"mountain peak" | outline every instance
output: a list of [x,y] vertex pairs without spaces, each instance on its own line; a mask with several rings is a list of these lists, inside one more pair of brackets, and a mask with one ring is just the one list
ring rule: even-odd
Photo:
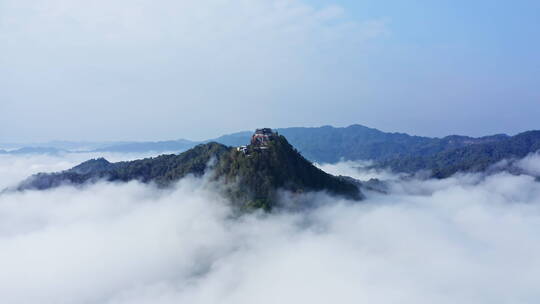
[[252,135],[251,145],[239,147],[227,156],[215,169],[215,174],[218,179],[224,180],[226,184],[236,185],[228,191],[233,200],[240,203],[241,208],[262,208],[269,211],[277,205],[279,190],[286,190],[296,194],[311,191],[322,191],[356,200],[360,200],[363,196],[358,187],[353,183],[342,178],[333,176],[319,169],[306,159],[289,143],[285,137],[267,128],[258,130]]
[[102,156],[101,158],[93,159],[84,162],[76,166],[69,170],[70,171],[79,174],[87,174],[91,172],[103,171],[111,168],[111,163],[104,158]]

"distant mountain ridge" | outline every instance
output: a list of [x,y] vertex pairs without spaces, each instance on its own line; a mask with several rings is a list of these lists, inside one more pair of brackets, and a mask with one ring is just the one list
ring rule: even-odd
[[[413,173],[422,170],[431,171],[434,177],[444,178],[460,171],[475,172],[485,170],[490,166],[503,159],[521,158],[531,153],[538,151],[539,131],[529,131],[513,136],[499,134],[475,138],[466,136],[451,135],[441,138],[414,136],[403,133],[390,133],[359,125],[337,128],[329,126],[305,128],[301,127],[275,129],[282,135],[308,160],[319,163],[334,163],[344,160],[372,160],[377,168],[389,168],[397,172]],[[241,146],[250,140],[251,132],[245,131],[221,136],[211,141],[196,142],[187,140],[129,143],[120,143],[91,150],[91,152],[179,152],[185,151],[202,143],[216,142],[229,146]],[[0,151],[0,154],[58,153],[66,151],[42,147],[40,148],[27,148],[11,151]],[[528,145],[523,142],[528,139]]]
[[[540,151],[540,131],[528,131],[512,136],[500,134],[475,138],[466,136],[451,135],[441,138],[434,138],[415,136],[402,133],[387,133],[359,125],[354,125],[344,128],[335,128],[328,126],[317,128],[296,128],[276,129],[282,134],[289,138],[291,143],[297,147],[305,157],[315,162],[334,163],[343,160],[374,160],[373,168],[388,168],[395,172],[414,173],[421,171],[428,171],[430,177],[441,178],[446,178],[458,172],[484,172],[503,160],[513,160],[522,158],[532,153]],[[222,142],[235,142],[245,134],[243,132],[217,138]],[[514,167],[500,168],[516,173],[521,173]]]
[[[309,128],[300,127],[276,129],[280,134],[285,136],[304,156],[312,161],[322,163],[333,163],[343,160],[368,160],[381,161],[400,157],[416,155],[432,155],[443,151],[470,145],[504,140],[510,136],[501,134],[476,138],[465,136],[452,135],[442,138],[434,138],[408,135],[404,133],[389,133],[359,125],[352,125],[347,127],[339,128],[328,126]],[[241,132],[219,137],[214,140],[227,145],[234,145],[246,140],[247,132]]]
[[183,139],[166,141],[148,142],[132,142],[113,145],[100,148],[89,151],[92,152],[111,152],[132,153],[149,152],[151,151],[160,152],[183,151],[191,148],[199,144],[201,142],[197,142]]
[[404,157],[390,159],[377,163],[375,167],[384,168],[389,168],[397,172],[414,173],[423,170],[427,170],[431,171],[431,176],[438,178],[446,178],[458,172],[480,172],[485,171],[502,160],[508,160],[519,159],[536,152],[540,150],[540,131],[527,131],[511,137],[498,138],[495,140],[485,140],[476,144],[441,151],[435,154],[421,155],[412,155]]
[[[386,132],[356,124],[346,127],[331,127],[333,126],[279,128],[275,130],[286,137],[304,156],[314,162],[331,163],[341,160],[378,160],[413,154],[433,154],[444,150],[487,141],[501,140],[509,136],[502,134],[476,138],[465,136],[452,135],[442,138],[434,138],[410,135],[403,133],[395,133]],[[239,146],[244,144],[250,139],[251,131],[242,131],[203,141],[194,141],[183,139],[165,141],[143,142],[83,143],[59,141],[55,142],[29,145],[23,148],[44,148],[50,148],[51,152],[76,152],[119,152],[124,153],[139,152],[179,152],[184,151],[202,143],[216,142],[231,146]],[[9,153],[17,151],[3,151]]]
[[[343,160],[373,160],[378,161],[407,156],[422,156],[435,154],[442,151],[474,144],[502,140],[509,136],[502,134],[477,138],[453,135],[442,138],[434,138],[410,135],[403,133],[390,133],[356,124],[346,127],[337,128],[332,126],[279,128],[275,130],[283,135],[309,160],[320,163],[333,163]],[[17,150],[2,152],[6,154],[57,153],[74,151],[79,152],[117,152],[121,153],[170,152],[182,152],[202,143],[216,142],[230,146],[239,146],[248,142],[251,135],[250,131],[243,131],[204,141],[192,141],[184,139],[150,142],[120,142],[109,144],[92,143],[96,148],[81,150],[85,143],[58,142],[58,147],[53,143],[29,147]],[[77,150],[66,149],[61,147],[72,147]]]

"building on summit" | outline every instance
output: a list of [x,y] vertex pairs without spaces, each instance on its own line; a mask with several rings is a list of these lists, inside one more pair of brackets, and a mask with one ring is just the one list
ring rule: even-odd
[[266,147],[271,140],[278,135],[274,132],[273,132],[271,128],[264,128],[260,129],[256,129],[255,133],[252,136],[251,141],[251,145],[255,146],[256,147]]
[[260,129],[256,129],[255,133],[251,137],[250,145],[246,146],[242,146],[236,147],[236,151],[242,152],[248,156],[250,150],[259,150],[257,151],[265,150],[269,148],[268,146],[271,140],[277,137],[277,133],[270,128],[262,128]]

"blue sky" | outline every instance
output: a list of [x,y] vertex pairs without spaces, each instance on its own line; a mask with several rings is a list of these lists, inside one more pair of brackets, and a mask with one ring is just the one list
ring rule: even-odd
[[4,71],[0,77],[0,141],[42,141],[54,139],[81,140],[151,140],[180,138],[201,139],[262,126],[278,127],[362,124],[384,130],[431,136],[454,134],[477,135],[504,133],[514,134],[528,129],[540,129],[540,1],[357,1],[335,0],[169,1],[132,1],[32,0],[26,1],[0,0],[0,69]]
[[361,19],[377,17],[390,19],[391,22],[400,26],[392,28],[393,35],[392,40],[398,43],[417,43],[421,44],[452,43],[472,45],[486,49],[494,47],[515,51],[528,51],[524,47],[516,50],[512,45],[508,44],[509,37],[513,42],[530,44],[538,50],[539,41],[530,39],[538,34],[540,22],[538,15],[540,8],[540,1],[488,1],[484,0],[472,1],[398,1],[376,1],[372,0],[358,1],[337,0],[333,1],[323,0],[314,1],[318,6],[333,5],[341,5],[351,17]]
[[[392,77],[394,82],[413,80],[410,87],[403,90],[401,96],[393,96],[394,106],[401,110],[398,103],[405,98],[415,98],[418,106],[409,109],[424,112],[427,120],[433,119],[435,125],[430,130],[422,126],[426,124],[420,119],[404,126],[409,132],[433,135],[456,133],[477,135],[498,132],[518,132],[525,129],[539,128],[536,119],[540,112],[540,2],[536,1],[390,1],[321,1],[317,5],[341,5],[350,17],[359,19],[380,18],[386,20],[389,32],[376,42],[378,54],[372,55],[370,70],[383,73],[387,76],[394,70],[397,74]],[[452,125],[452,117],[445,117],[445,112],[456,118],[457,125]],[[426,101],[417,94],[428,94]],[[444,97],[443,102],[437,102],[436,97]],[[436,88],[445,95],[437,96]],[[456,90],[445,93],[445,89]],[[397,117],[386,117],[391,121]],[[392,122],[386,121],[381,127]],[[451,93],[456,96],[445,96]]]

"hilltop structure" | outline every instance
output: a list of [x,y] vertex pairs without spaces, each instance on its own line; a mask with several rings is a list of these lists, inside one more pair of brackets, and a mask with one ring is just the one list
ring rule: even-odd
[[259,129],[256,129],[255,133],[252,135],[249,146],[240,146],[236,148],[237,150],[247,154],[251,147],[252,152],[254,150],[265,150],[269,148],[269,143],[274,139],[278,138],[278,134],[270,128],[263,128]]
[[270,128],[264,128],[260,129],[256,129],[255,133],[252,136],[250,144],[257,147],[267,147],[269,142],[276,137],[277,137],[277,133],[275,132]]

